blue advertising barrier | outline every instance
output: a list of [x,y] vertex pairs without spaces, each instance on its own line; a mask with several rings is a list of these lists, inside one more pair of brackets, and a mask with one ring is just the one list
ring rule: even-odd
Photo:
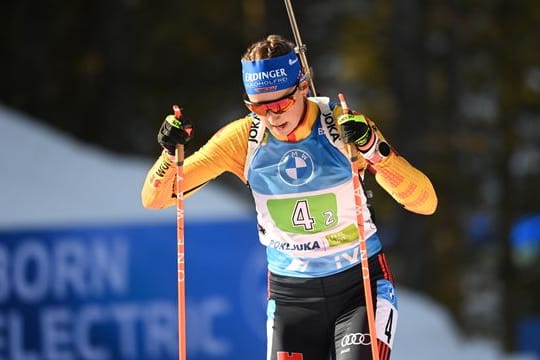
[[518,322],[517,331],[516,349],[521,353],[528,354],[534,354],[540,360],[540,343],[538,339],[540,332],[540,316],[532,317],[527,319],[523,319]]
[[[0,360],[32,360],[177,359],[176,223],[164,223],[47,229],[12,231],[0,231]],[[187,347],[189,360],[224,359],[264,359],[265,352],[266,267],[264,249],[258,242],[255,221],[242,221],[186,223],[186,261]]]

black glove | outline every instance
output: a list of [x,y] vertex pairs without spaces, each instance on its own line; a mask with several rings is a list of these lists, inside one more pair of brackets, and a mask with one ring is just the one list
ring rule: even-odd
[[373,132],[367,121],[363,115],[346,114],[339,117],[338,122],[341,128],[342,137],[344,142],[348,144],[356,144],[360,151],[369,151],[370,145],[373,145]]
[[173,115],[168,115],[162,124],[157,135],[157,140],[160,145],[167,150],[170,155],[175,155],[176,145],[180,144],[183,145],[187,144],[193,136],[193,128],[190,122],[189,122],[183,118],[178,119]]
[[375,131],[371,127],[366,118],[362,115],[345,114],[338,118],[338,123],[341,128],[342,137],[344,142],[347,144],[354,144],[364,158],[370,163],[376,163],[389,156],[391,149],[387,142],[384,139],[380,140]]

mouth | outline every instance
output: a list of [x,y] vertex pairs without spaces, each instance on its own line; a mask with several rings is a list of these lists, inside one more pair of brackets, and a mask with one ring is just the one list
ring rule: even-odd
[[284,122],[284,123],[277,125],[273,125],[271,126],[277,129],[283,129],[287,126],[287,122]]

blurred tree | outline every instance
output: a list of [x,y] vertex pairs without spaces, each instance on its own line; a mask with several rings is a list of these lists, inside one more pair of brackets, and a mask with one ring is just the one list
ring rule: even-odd
[[[229,24],[242,23],[241,2],[233,2],[224,7],[220,1],[186,2],[160,0],[151,2],[98,0],[93,2],[75,1],[57,1],[55,6],[41,2],[23,1],[4,1],[0,6],[0,12],[3,16],[2,48],[5,53],[0,60],[3,81],[0,85],[0,98],[5,103],[30,113],[89,142],[96,142],[115,151],[127,153],[155,153],[159,150],[150,139],[173,103],[191,104],[187,114],[194,109],[213,125],[222,123],[227,119],[216,119],[214,114],[231,111],[223,105],[231,102],[231,94],[240,94],[241,84],[237,75],[243,29]],[[220,11],[207,11],[218,7]],[[201,137],[206,137],[203,129]]]
[[[529,187],[524,193],[520,183],[538,184],[540,172],[537,164],[536,177],[530,180],[513,170],[513,162],[517,160],[518,152],[523,151],[525,143],[531,141],[519,135],[516,130],[516,124],[532,114],[538,123],[540,119],[540,89],[531,90],[530,81],[531,71],[540,67],[540,43],[529,35],[537,29],[540,24],[540,6],[539,2],[502,0],[496,3],[494,10],[496,43],[490,49],[495,61],[497,72],[493,77],[499,98],[500,147],[498,172],[500,179],[502,194],[497,215],[499,220],[500,266],[500,273],[503,280],[503,295],[502,308],[504,316],[503,333],[505,344],[508,349],[514,348],[516,340],[513,336],[517,321],[534,311],[540,313],[537,304],[535,310],[527,300],[529,296],[540,295],[540,288],[532,289],[525,286],[529,281],[527,271],[519,271],[512,257],[513,248],[510,239],[511,226],[523,212],[540,210],[538,202],[535,208],[529,209],[528,197],[540,199],[540,192],[536,186]],[[521,192],[523,196],[516,196]]]

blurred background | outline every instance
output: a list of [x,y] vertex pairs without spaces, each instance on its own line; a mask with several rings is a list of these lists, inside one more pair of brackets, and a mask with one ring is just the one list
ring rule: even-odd
[[[368,177],[380,230],[398,286],[418,294],[443,307],[463,338],[482,338],[494,342],[506,354],[540,354],[540,40],[540,2],[533,0],[393,0],[389,1],[347,0],[297,0],[292,2],[319,95],[335,97],[339,90],[345,93],[351,106],[371,117],[398,151],[430,177],[439,195],[438,212],[430,218],[407,213]],[[186,151],[193,152],[223,125],[244,115],[239,59],[249,44],[275,32],[294,40],[283,2],[265,0],[201,1],[131,0],[57,1],[5,0],[0,3],[0,102],[4,119],[15,113],[28,119],[18,122],[30,125],[13,133],[7,120],[0,122],[2,191],[0,241],[0,275],[0,317],[0,327],[12,334],[0,342],[6,359],[32,359],[32,352],[14,351],[15,337],[24,335],[22,318],[13,315],[21,295],[33,305],[32,288],[23,287],[40,279],[40,246],[19,249],[20,239],[42,237],[48,251],[56,255],[55,238],[74,235],[95,239],[104,229],[92,227],[118,215],[125,237],[146,235],[139,244],[157,235],[126,229],[131,222],[157,219],[149,227],[174,243],[174,224],[160,222],[166,217],[137,210],[133,218],[122,209],[107,218],[107,212],[124,198],[117,195],[127,179],[108,180],[111,193],[99,201],[106,178],[100,183],[99,166],[68,170],[80,160],[61,158],[41,163],[50,151],[33,145],[33,135],[52,131],[70,139],[64,157],[81,149],[115,159],[110,176],[123,166],[136,163],[134,191],[126,194],[132,208],[139,207],[138,193],[146,172],[160,152],[155,133],[173,104],[179,103],[195,126],[196,136]],[[239,204],[246,241],[256,242],[249,191],[234,177],[226,174],[216,181],[218,187],[200,202],[219,209],[193,220],[194,235],[201,223],[223,221],[218,204],[229,198]],[[53,187],[64,188],[80,185],[69,197],[62,190],[51,202],[62,216],[46,221],[48,210],[35,211],[41,198]],[[75,304],[83,289],[77,289],[75,275],[66,275],[66,297]],[[20,287],[8,292],[9,274],[18,274],[10,258],[20,258]],[[87,202],[95,205],[98,214],[69,218]],[[94,349],[74,358],[107,358],[105,352]],[[78,264],[76,254],[66,250],[66,270]],[[56,304],[63,295],[58,286],[47,301]],[[38,174],[43,176],[50,188],[35,188]],[[71,358],[48,349],[51,360]],[[80,188],[86,178],[92,179],[96,189]],[[87,319],[99,318],[100,310],[87,311]],[[101,335],[92,333],[92,343],[99,343]],[[218,350],[207,358],[225,358]],[[220,312],[227,306],[210,301]],[[132,271],[145,272],[131,263]],[[155,359],[154,352],[141,358]],[[201,269],[202,279],[210,275]]]

